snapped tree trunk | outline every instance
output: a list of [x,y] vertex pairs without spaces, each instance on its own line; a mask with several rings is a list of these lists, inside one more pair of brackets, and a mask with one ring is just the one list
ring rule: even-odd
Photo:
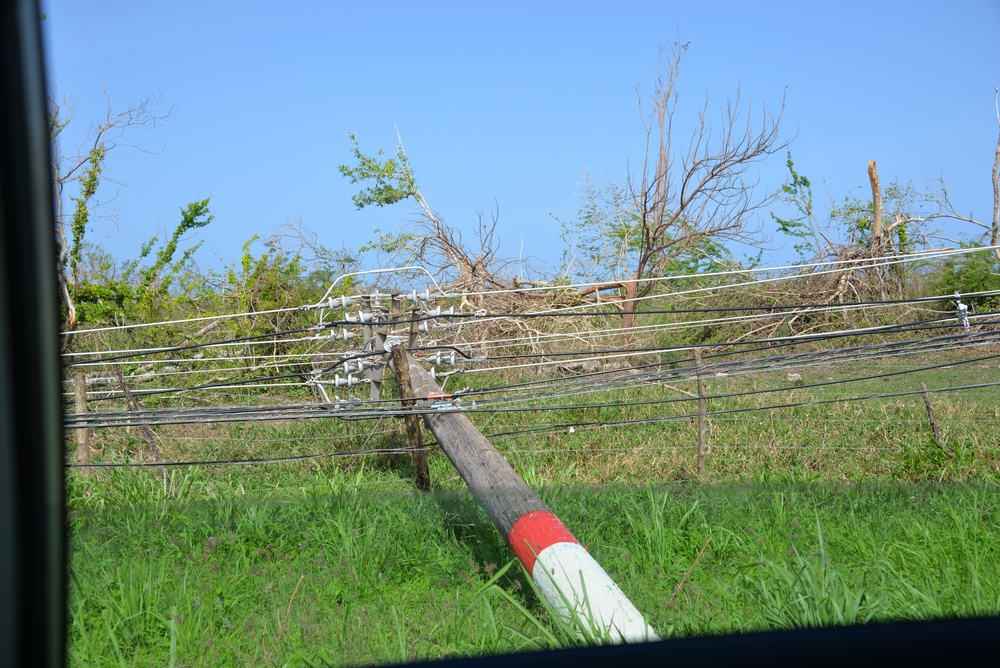
[[881,248],[883,235],[882,202],[880,184],[880,180],[878,175],[876,161],[870,160],[868,164],[868,173],[871,185],[873,200],[873,213],[871,243],[870,247],[873,256],[883,255]]

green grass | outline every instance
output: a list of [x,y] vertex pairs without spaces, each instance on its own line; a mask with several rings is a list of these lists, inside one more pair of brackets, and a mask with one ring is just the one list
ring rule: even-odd
[[414,657],[506,651],[547,645],[544,637],[526,627],[521,635],[506,632],[504,626],[521,624],[518,612],[490,593],[485,578],[506,563],[505,547],[492,529],[466,516],[477,508],[462,500],[424,496],[369,497],[355,490],[335,489],[339,483],[321,478],[310,493],[264,501],[248,501],[235,496],[209,502],[177,500],[167,493],[142,506],[110,506],[73,516],[71,538],[71,655],[74,665],[234,665],[326,662],[399,661]]
[[[214,500],[206,500],[197,471],[173,484],[187,486],[175,495],[150,471],[108,481],[101,490],[132,485],[145,478],[146,503],[134,504],[135,489],[71,514],[70,654],[72,665],[345,665],[491,653],[560,646],[576,642],[571,632],[554,624],[500,538],[467,493],[372,493],[345,476],[314,475],[307,490],[287,490],[263,499],[216,487]],[[664,638],[893,619],[996,614],[1000,606],[1000,489],[987,485],[879,484],[704,485],[690,483],[656,486],[546,487],[542,494]]]
[[[708,479],[696,482],[696,403],[641,403],[685,396],[672,386],[649,386],[576,397],[551,397],[552,413],[473,414],[469,417],[488,434],[544,424],[682,418],[616,427],[553,428],[543,433],[496,439],[495,444],[529,485],[536,489],[619,584],[662,637],[674,637],[896,619],[919,619],[1000,613],[1000,407],[995,389],[933,395],[943,443],[934,443],[920,395],[716,415],[709,420]],[[519,651],[580,643],[578,634],[546,609],[447,459],[437,451],[430,458],[433,494],[416,494],[408,456],[341,457],[263,466],[214,466],[171,469],[169,479],[155,468],[100,470],[86,477],[74,470],[67,477],[70,517],[70,658],[74,666],[347,665]],[[161,453],[168,460],[246,459],[404,445],[402,426],[393,420],[359,421],[317,419],[245,424],[183,425],[157,428]],[[846,385],[790,388],[781,393],[709,400],[709,411],[905,391],[986,382],[1000,378],[995,360],[912,374],[894,372],[934,360],[875,361],[864,369],[834,366],[801,370],[806,384],[881,372],[893,375]],[[97,432],[93,461],[149,460],[141,437],[124,429]],[[709,378],[708,394],[788,386],[784,371],[752,376]],[[580,402],[632,401],[621,407],[571,408]]]

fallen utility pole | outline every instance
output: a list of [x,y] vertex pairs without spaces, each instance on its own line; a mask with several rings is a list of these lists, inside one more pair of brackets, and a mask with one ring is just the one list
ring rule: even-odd
[[[532,578],[541,594],[553,608],[598,640],[607,638],[614,643],[659,640],[641,614],[611,578],[533,490],[523,481],[502,456],[461,412],[460,404],[442,390],[411,355],[405,357],[417,409],[424,410],[424,421],[469,488],[475,498]],[[402,345],[397,341],[387,342],[387,347]]]

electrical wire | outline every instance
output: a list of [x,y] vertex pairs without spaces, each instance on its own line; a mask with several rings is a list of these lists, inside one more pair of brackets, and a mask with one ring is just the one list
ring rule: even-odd
[[[204,409],[165,409],[93,414],[70,414],[65,417],[67,428],[119,427],[141,425],[180,424],[188,421],[211,422],[251,421],[314,417],[335,417],[361,419],[375,417],[397,417],[416,414],[420,415],[441,413],[439,408],[402,408],[345,410],[323,404],[300,404],[231,407]],[[945,366],[956,366],[1000,358],[1000,353],[968,359],[887,372],[788,387],[768,388],[703,396],[707,400],[727,399],[831,386],[940,369]],[[463,408],[462,412],[479,413],[524,413],[597,409],[630,408],[697,401],[699,396],[659,398],[655,399],[548,406],[533,405]]]
[[817,399],[753,407],[736,408],[679,415],[633,419],[571,422],[551,424],[515,431],[484,434],[487,438],[494,438],[513,435],[529,434],[552,429],[558,430],[583,427],[615,427],[687,420],[703,416],[713,418],[722,415],[732,415],[756,411],[767,411],[839,403],[846,403],[879,399],[921,395],[925,392],[938,393],[969,390],[992,387],[1000,387],[1000,381],[939,388],[932,388],[891,393],[872,394],[855,397],[840,397],[829,399]]
[[[857,397],[842,397],[825,400],[809,400],[758,407],[727,409],[694,414],[625,420],[550,424],[539,427],[514,431],[489,433],[487,439],[505,439],[527,435],[536,435],[541,431],[552,431],[572,428],[606,428],[612,426],[647,424],[690,419],[702,416],[711,417],[756,411],[773,410],[834,403],[840,403],[909,396],[930,392],[939,393],[1000,386],[999,382],[993,382],[913,391],[873,394]],[[434,449],[437,443],[426,443],[416,447],[366,449],[265,458],[127,463],[113,462],[85,464],[66,463],[67,468],[134,468],[203,466],[253,465],[305,461],[323,458],[394,454],[401,454]],[[683,446],[660,446],[655,448],[631,447],[615,448],[601,448],[572,451],[579,453],[619,450],[623,451],[679,449]],[[883,449],[895,450],[897,448],[874,448],[870,446],[821,446],[817,449],[843,449],[860,450]],[[569,449],[533,449],[525,452],[536,454],[548,452],[569,452]],[[727,448],[753,447],[778,448],[782,446],[742,446],[734,445]],[[802,446],[786,446],[786,449],[802,449]]]
[[[719,277],[754,274],[782,271],[799,271],[810,268],[843,265],[854,265],[832,271],[843,271],[876,268],[898,263],[931,259],[980,252],[987,252],[1000,246],[976,247],[977,248],[955,248],[932,249],[893,256],[896,262],[890,261],[886,258],[862,258],[842,260],[833,260],[774,267],[760,267],[647,278],[640,282],[647,283],[709,277]],[[594,287],[617,281],[600,281],[562,285],[536,286],[524,288],[462,292],[459,296],[441,292],[440,297],[457,297],[486,296],[504,294],[518,294]],[[827,272],[821,271],[805,274],[812,277]],[[800,277],[804,274],[794,274],[790,277]]]
[[197,460],[183,461],[143,462],[101,462],[85,464],[69,463],[64,464],[66,468],[150,468],[173,467],[207,466],[250,465],[297,462],[328,458],[368,456],[375,455],[400,454],[430,450],[435,444],[423,444],[417,447],[383,448],[343,451],[274,457],[243,459]]
[[155,327],[176,324],[184,324],[217,320],[222,320],[243,317],[268,315],[272,314],[306,310],[315,307],[307,306],[296,306],[268,310],[210,316],[162,321],[111,326],[78,330],[69,330],[61,332],[61,336],[83,335],[103,332]]

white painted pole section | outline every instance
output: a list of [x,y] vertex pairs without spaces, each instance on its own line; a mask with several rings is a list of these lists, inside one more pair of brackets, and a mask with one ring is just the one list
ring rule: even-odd
[[596,639],[609,638],[613,644],[653,641],[660,640],[640,613],[617,585],[580,543],[560,542],[547,547],[538,554],[531,576],[540,593],[556,610],[568,619],[576,618],[589,626],[589,630]]

